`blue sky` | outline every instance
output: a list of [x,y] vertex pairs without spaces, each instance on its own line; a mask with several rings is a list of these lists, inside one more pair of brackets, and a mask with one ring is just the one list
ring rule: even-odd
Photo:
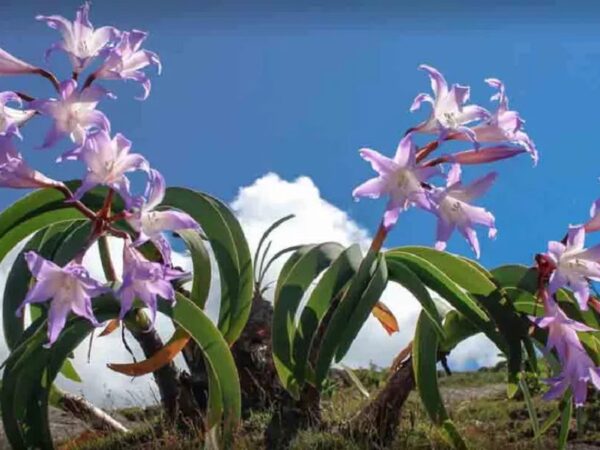
[[[488,107],[492,91],[482,80],[493,75],[505,81],[512,106],[527,120],[527,130],[542,154],[536,169],[526,157],[494,165],[501,174],[495,186],[480,202],[496,215],[499,232],[496,242],[487,242],[482,231],[483,263],[489,266],[510,262],[530,263],[535,252],[544,250],[548,239],[561,239],[567,225],[584,220],[591,203],[600,195],[597,130],[600,125],[597,105],[600,98],[600,32],[594,22],[597,9],[585,10],[573,3],[528,2],[527,8],[510,1],[498,7],[497,2],[430,2],[406,7],[390,3],[333,2],[321,7],[318,2],[237,3],[177,1],[166,2],[120,2],[103,0],[93,3],[91,17],[95,26],[111,24],[123,29],[136,28],[151,32],[146,47],[160,54],[164,67],[163,76],[153,78],[152,96],[143,103],[132,98],[140,92],[135,84],[105,83],[120,96],[116,102],[107,101],[100,107],[110,116],[114,131],[122,131],[166,178],[169,184],[194,187],[231,202],[240,187],[271,171],[290,181],[303,174],[312,178],[324,198],[347,212],[360,224],[374,232],[384,207],[384,201],[352,201],[351,189],[373,175],[369,166],[358,157],[357,149],[367,146],[391,155],[405,130],[420,121],[426,113],[410,114],[408,109],[415,95],[429,89],[428,77],[416,67],[423,62],[439,68],[451,82],[471,85],[473,101]],[[37,13],[72,16],[80,1],[40,1],[4,2],[0,6],[0,46],[30,62],[42,64],[43,50],[59,36],[32,17]],[[51,162],[67,144],[48,152],[35,151],[49,123],[42,119],[26,127],[22,150],[32,162],[57,178],[77,177],[83,168],[75,163],[54,166]],[[434,241],[435,220],[419,210],[402,216],[387,245],[430,244]],[[50,93],[45,80],[1,78],[0,90],[22,89],[38,97]],[[49,66],[64,76],[68,68],[63,55],[57,54]],[[449,250],[471,255],[465,243],[457,235],[450,241]],[[18,193],[2,191],[0,208],[16,198]],[[466,181],[482,174],[487,168],[475,168],[464,171]]]

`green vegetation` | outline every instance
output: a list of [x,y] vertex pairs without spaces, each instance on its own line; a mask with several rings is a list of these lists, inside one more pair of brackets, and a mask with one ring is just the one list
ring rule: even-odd
[[[506,398],[505,373],[501,363],[498,367],[470,373],[456,373],[450,376],[440,373],[440,387],[450,416],[471,448],[482,450],[515,450],[536,449],[536,444],[525,402],[519,399],[511,400]],[[290,446],[294,450],[366,450],[374,448],[371,443],[354,441],[343,435],[344,425],[368,401],[355,386],[345,380],[341,372],[332,377],[332,381],[325,391],[326,395],[322,402],[323,411],[326,427],[320,430],[313,429],[301,431]],[[65,447],[71,449],[88,450],[129,449],[185,449],[200,448],[201,442],[197,436],[186,436],[165,428],[155,414],[144,415],[142,411],[129,408],[119,413],[140,424],[140,428],[128,435],[98,437]],[[436,427],[432,425],[419,400],[417,394],[413,392],[406,403],[396,438],[389,448],[393,450],[418,449],[451,449]],[[578,432],[574,418],[571,423],[568,442],[592,444],[600,441],[600,400],[594,393],[592,399],[581,414],[582,430]],[[252,450],[264,448],[263,433],[270,420],[270,412],[255,412],[244,420],[235,449]],[[371,393],[384,385],[386,371],[373,367],[354,371],[364,385]],[[533,399],[541,426],[556,407],[555,403],[542,401],[538,392]],[[548,449],[555,448],[560,425],[556,421],[539,440],[537,447]]]

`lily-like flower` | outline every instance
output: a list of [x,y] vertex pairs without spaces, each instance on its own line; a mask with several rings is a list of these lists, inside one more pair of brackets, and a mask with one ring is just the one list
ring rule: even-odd
[[106,131],[100,129],[89,133],[81,146],[65,154],[59,159],[80,160],[87,165],[87,173],[81,185],[74,194],[74,199],[79,199],[88,191],[98,185],[104,185],[117,191],[129,206],[132,201],[129,185],[126,173],[137,170],[148,171],[149,165],[146,159],[140,154],[130,153],[131,142],[118,132],[112,140]]
[[107,91],[98,85],[90,86],[81,91],[77,91],[77,81],[69,80],[60,83],[59,99],[34,100],[29,105],[42,114],[49,116],[53,119],[54,123],[45,138],[41,148],[48,148],[52,146],[62,138],[68,135],[76,144],[82,144],[87,131],[93,129],[100,129],[110,133],[110,122],[102,112],[95,109],[100,100],[105,96],[112,97]]
[[[498,107],[494,114],[489,117],[485,122],[477,125],[471,129],[475,134],[475,139],[479,142],[498,142],[507,141],[515,144],[525,149],[531,156],[536,164],[538,160],[538,152],[534,143],[523,129],[524,122],[516,111],[509,110],[504,84],[499,79],[489,78],[484,81],[492,87],[498,89],[497,93],[491,97],[491,101],[498,100]],[[472,140],[472,135],[459,134],[452,137],[455,139],[467,139]]]
[[581,309],[588,310],[589,286],[589,280],[600,281],[600,244],[588,249],[584,249],[585,231],[585,226],[576,226],[569,229],[566,245],[561,242],[549,241],[547,256],[556,267],[549,280],[549,288],[550,294],[554,294],[560,288],[567,285],[572,289]]
[[158,171],[151,169],[149,173],[149,177],[148,182],[144,196],[146,200],[138,207],[133,209],[134,211],[127,219],[133,229],[139,233],[139,236],[133,245],[138,246],[150,240],[156,245],[162,256],[165,264],[170,264],[171,260],[171,246],[168,240],[164,237],[163,232],[168,231],[178,231],[188,229],[198,229],[199,227],[196,221],[186,213],[178,211],[160,211],[156,210],[164,198],[166,186],[164,178]]
[[9,103],[16,103],[20,106],[22,106],[21,98],[14,92],[10,91],[0,92],[0,136],[14,135],[22,139],[22,137],[18,128],[36,114],[34,110],[23,110],[5,106]]
[[485,193],[495,181],[497,174],[491,173],[475,181],[467,186],[463,186],[460,180],[461,174],[460,164],[454,164],[448,173],[446,188],[434,188],[432,192],[432,198],[437,207],[430,210],[438,217],[436,250],[445,250],[447,242],[455,228],[463,235],[479,259],[480,253],[480,245],[474,226],[478,224],[489,228],[488,236],[493,239],[497,233],[494,216],[483,208],[471,205],[469,202]]
[[49,27],[58,30],[62,36],[62,40],[52,45],[46,52],[46,60],[55,50],[62,50],[69,56],[75,73],[78,73],[85,69],[90,62],[105,48],[115,39],[121,34],[116,28],[109,26],[102,27],[95,30],[89,20],[88,16],[89,14],[90,2],[85,2],[78,10],[74,21],[72,22],[61,16],[56,15],[48,16],[38,15],[35,19],[46,22]]
[[360,197],[378,198],[383,195],[389,195],[390,198],[383,218],[384,227],[389,230],[396,222],[401,211],[405,210],[412,204],[427,209],[431,208],[432,204],[428,195],[421,184],[431,177],[440,174],[439,167],[421,167],[417,166],[415,158],[416,147],[412,140],[412,134],[408,133],[400,142],[395,155],[393,159],[388,158],[373,150],[364,148],[359,151],[362,158],[371,163],[372,168],[380,175],[371,179],[355,188],[352,195],[356,200]]
[[62,183],[51,179],[39,172],[31,168],[24,160],[22,156],[16,149],[10,135],[0,136],[0,187],[23,188],[38,188],[58,186]]
[[79,316],[88,319],[94,327],[99,325],[92,311],[91,299],[108,291],[108,289],[92,278],[83,266],[72,261],[63,268],[33,252],[25,252],[25,259],[32,274],[37,281],[29,291],[25,299],[17,311],[17,316],[21,315],[26,304],[41,303],[51,300],[48,315],[48,331],[49,345],[53,344],[64,327],[70,311]]
[[120,318],[122,319],[131,308],[135,299],[138,298],[150,309],[153,323],[154,322],[157,308],[157,297],[173,302],[175,299],[175,292],[170,282],[186,274],[162,264],[149,261],[138,252],[133,246],[126,242],[123,255],[123,283],[118,292],[117,295],[121,302]]
[[145,73],[141,70],[150,65],[156,65],[160,75],[162,69],[160,59],[156,53],[141,48],[142,44],[149,34],[138,30],[133,30],[130,32],[123,32],[119,41],[114,48],[109,49],[105,52],[107,56],[103,64],[94,74],[94,78],[98,79],[117,80],[132,80],[140,83],[144,91],[142,97],[135,97],[140,100],[144,100],[148,97],[151,87],[151,82]]
[[40,69],[17,58],[11,54],[0,48],[0,76],[38,73]]
[[439,143],[452,135],[461,134],[477,144],[476,134],[467,124],[479,120],[488,118],[491,114],[485,109],[476,105],[465,105],[470,95],[470,87],[453,84],[450,89],[442,74],[434,68],[427,65],[422,65],[418,68],[425,71],[429,74],[434,97],[424,93],[418,94],[410,108],[411,112],[418,110],[423,102],[431,103],[433,108],[430,117],[412,130],[416,132],[437,134]]
[[600,390],[600,368],[596,367],[582,345],[577,332],[597,331],[586,325],[568,318],[555,301],[550,298],[544,300],[545,317],[532,319],[539,327],[548,329],[548,338],[546,346],[547,350],[556,349],[562,368],[561,375],[546,381],[552,386],[544,396],[547,400],[559,398],[563,395],[567,388],[571,387],[576,407],[584,406],[587,396],[587,382],[591,382]]

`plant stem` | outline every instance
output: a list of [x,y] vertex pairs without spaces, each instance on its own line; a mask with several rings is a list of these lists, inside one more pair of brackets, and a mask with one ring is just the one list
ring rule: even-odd
[[99,239],[98,243],[102,266],[106,277],[109,282],[115,282],[117,278],[111,256],[107,238],[106,235],[102,235]]
[[439,146],[439,142],[437,140],[429,143],[423,147],[418,150],[416,154],[416,162],[419,163],[436,150]]
[[382,220],[376,233],[375,237],[374,237],[370,247],[370,251],[376,252],[380,251],[387,236],[389,230],[384,226],[383,220]]
[[71,201],[70,204],[81,212],[87,217],[92,220],[96,220],[96,213],[83,204],[80,200],[73,200],[73,194],[71,190],[67,186],[63,184],[59,184],[59,185],[52,186],[59,191],[64,195],[66,199]]
[[40,68],[39,68],[33,73],[36,73],[46,78],[50,81],[57,92],[61,91],[60,90],[60,83],[57,78],[54,74],[44,69]]
[[82,91],[89,87],[93,83],[96,78],[96,77],[95,73],[93,73],[89,75],[85,81],[82,87]]

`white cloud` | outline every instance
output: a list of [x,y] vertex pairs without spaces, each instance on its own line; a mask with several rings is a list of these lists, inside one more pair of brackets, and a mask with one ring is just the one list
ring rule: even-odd
[[[346,246],[357,242],[365,251],[370,243],[369,232],[351,219],[346,213],[322,198],[318,189],[309,177],[303,176],[291,181],[282,180],[277,174],[269,173],[248,186],[242,187],[231,205],[242,226],[253,252],[263,232],[277,219],[292,213],[297,217],[283,225],[272,234],[272,253],[290,245],[335,241]],[[76,351],[75,365],[84,380],[83,385],[62,380],[59,384],[73,392],[83,393],[92,401],[105,406],[134,404],[153,402],[158,398],[157,389],[150,376],[133,379],[113,372],[105,366],[107,362],[123,362],[132,360],[121,342],[121,333],[116,331],[112,335],[94,340],[91,361],[87,362],[88,340],[84,342]],[[371,362],[379,366],[388,366],[396,355],[412,338],[420,307],[417,301],[401,286],[393,284],[386,289],[382,299],[394,313],[399,323],[400,332],[390,337],[374,318],[370,317],[363,327],[344,360],[350,366],[366,366]],[[493,364],[497,361],[497,350],[491,342],[482,336],[477,336],[460,345],[450,356],[451,367],[455,370]],[[207,308],[209,316],[216,318],[218,314],[219,298],[218,274],[215,269]],[[94,277],[103,278],[98,252],[95,247],[86,255],[85,263]],[[123,246],[117,241],[111,241],[111,249],[117,272],[121,271],[120,255]],[[157,327],[163,337],[168,339],[173,328],[169,320],[163,317],[159,319]],[[267,274],[266,281],[274,281],[286,258],[281,258]],[[0,266],[0,285],[4,283],[13,256],[6,259]],[[182,254],[175,253],[176,264],[188,269],[191,265],[189,258]],[[138,357],[142,357],[132,337],[128,340]],[[0,353],[6,355],[6,349],[2,345]]]
[[[346,213],[322,198],[318,189],[309,177],[302,176],[293,181],[282,180],[277,174],[270,173],[258,179],[250,186],[242,187],[231,205],[243,227],[251,248],[255,249],[262,234],[274,221],[288,214],[295,214],[295,218],[285,223],[272,234],[274,251],[293,245],[329,241],[336,241],[346,246],[358,242],[365,252],[370,244],[369,232],[351,219]],[[357,337],[343,362],[351,366],[366,366],[371,362],[379,366],[388,366],[396,355],[412,338],[421,305],[402,286],[392,283],[383,294],[382,300],[392,311],[398,320],[400,331],[389,337],[377,320],[370,316]],[[485,336],[477,336],[460,345],[452,354],[449,362],[456,371],[468,367],[494,364],[497,360],[497,349]],[[274,281],[285,260],[283,257],[267,275],[267,281]]]

